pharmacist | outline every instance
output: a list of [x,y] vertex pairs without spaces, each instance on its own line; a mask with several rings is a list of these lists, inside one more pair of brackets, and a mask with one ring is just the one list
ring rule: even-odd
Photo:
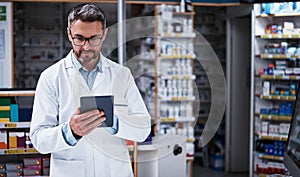
[[[129,69],[113,62],[101,54],[100,50],[108,31],[106,27],[106,19],[101,9],[94,5],[90,4],[80,4],[72,9],[68,17],[68,26],[67,30],[69,39],[72,44],[73,48],[67,56],[48,68],[41,74],[37,85],[34,102],[32,119],[30,131],[30,137],[35,148],[41,153],[51,153],[50,177],[129,177],[133,176],[128,150],[125,143],[125,139],[136,141],[144,141],[150,133],[150,116],[147,110]],[[80,97],[85,96],[94,96],[96,95],[113,95],[115,104],[114,109],[114,126],[110,127],[99,127],[106,119],[105,113],[96,109],[85,113],[80,113]]]

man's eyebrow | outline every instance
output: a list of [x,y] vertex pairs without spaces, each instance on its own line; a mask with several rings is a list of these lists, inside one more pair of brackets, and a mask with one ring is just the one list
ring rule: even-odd
[[[82,35],[78,34],[74,34],[74,36],[79,37],[85,38],[87,37],[85,37]],[[93,35],[87,38],[92,38],[94,37],[101,36],[99,35]]]

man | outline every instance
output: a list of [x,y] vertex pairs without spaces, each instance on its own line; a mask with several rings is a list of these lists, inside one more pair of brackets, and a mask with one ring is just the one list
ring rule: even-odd
[[[101,9],[94,5],[90,4],[80,4],[72,9],[68,17],[68,37],[73,47],[69,54],[58,62],[45,70],[41,75],[37,85],[34,102],[30,134],[31,141],[36,149],[41,153],[51,153],[50,176],[55,177],[122,177],[133,176],[129,155],[125,141],[125,139],[136,141],[144,141],[150,133],[150,116],[145,106],[129,69],[111,61],[102,55],[100,51],[108,31],[106,27],[106,19]],[[111,127],[99,127],[106,119],[104,111],[94,110],[84,113],[80,113],[80,96],[113,95],[115,100],[114,111],[114,125]]]

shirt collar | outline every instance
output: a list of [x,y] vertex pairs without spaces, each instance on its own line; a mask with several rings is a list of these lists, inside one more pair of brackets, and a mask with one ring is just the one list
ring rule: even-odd
[[[75,57],[73,52],[71,52],[71,57],[72,63],[75,69],[79,71],[81,69],[86,70],[78,61]],[[102,73],[102,55],[100,55],[100,59],[98,63],[97,62],[96,71],[98,71]]]

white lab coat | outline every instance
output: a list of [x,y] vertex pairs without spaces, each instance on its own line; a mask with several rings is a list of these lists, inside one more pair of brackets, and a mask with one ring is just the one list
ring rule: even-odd
[[[71,59],[71,51],[66,58],[62,59],[55,64],[44,71],[41,75],[36,89],[30,133],[31,140],[35,148],[41,153],[51,153],[50,176],[53,177],[129,177],[133,176],[128,150],[125,143],[125,139],[136,141],[144,141],[150,132],[150,116],[147,110],[129,69],[113,62],[106,58],[101,53],[102,67],[103,72],[97,74],[92,90],[90,90],[79,72],[74,70]],[[80,96],[99,95],[114,95],[115,103],[129,106],[114,106],[115,112],[119,119],[119,129],[116,135],[111,134],[104,128],[98,128],[88,135],[81,138],[75,146],[71,146],[67,144],[63,137],[61,127],[66,124],[79,105]]]

